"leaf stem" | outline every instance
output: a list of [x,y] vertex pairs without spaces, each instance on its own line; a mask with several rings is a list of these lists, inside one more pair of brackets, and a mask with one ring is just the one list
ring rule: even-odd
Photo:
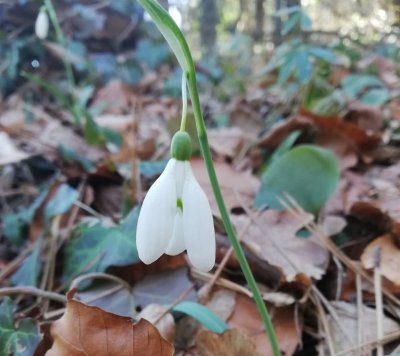
[[229,214],[225,205],[216,174],[212,159],[211,151],[208,141],[207,133],[201,109],[197,86],[195,70],[193,66],[187,74],[189,93],[191,98],[200,145],[203,156],[216,201],[220,212],[227,235],[235,252],[240,265],[247,282],[253,294],[254,299],[265,326],[268,337],[270,341],[271,348],[274,356],[278,356],[281,354],[272,322],[256,282],[232,224],[230,220]]

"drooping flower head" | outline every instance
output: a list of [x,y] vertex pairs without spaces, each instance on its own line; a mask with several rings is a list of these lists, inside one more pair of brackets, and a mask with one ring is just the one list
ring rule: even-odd
[[37,17],[35,24],[35,33],[38,38],[43,40],[47,37],[49,29],[49,21],[48,16],[46,10],[44,6],[42,6]]
[[189,160],[191,155],[191,143],[190,136],[185,132],[177,132],[174,137],[171,146],[171,158],[163,172],[149,190],[143,202],[137,225],[136,240],[139,257],[144,263],[149,264],[155,261],[164,253],[170,255],[177,255],[186,249],[191,263],[195,267],[203,271],[208,271],[212,269],[215,263],[215,234],[211,209],[207,197],[194,176]]

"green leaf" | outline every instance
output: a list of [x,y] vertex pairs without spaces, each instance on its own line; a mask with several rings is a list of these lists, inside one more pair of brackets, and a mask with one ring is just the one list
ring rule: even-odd
[[270,162],[273,162],[280,158],[280,157],[291,149],[295,142],[301,134],[302,132],[299,130],[295,130],[287,135],[285,138],[275,150],[273,154],[272,154],[270,158]]
[[329,63],[334,64],[337,62],[337,57],[333,51],[332,50],[320,47],[312,47],[308,50],[310,54],[323,60]]
[[63,159],[67,162],[70,163],[76,162],[79,163],[82,168],[87,172],[93,171],[95,169],[95,165],[94,162],[79,154],[76,150],[69,146],[64,144],[60,144],[58,147],[58,150]]
[[37,286],[37,279],[40,273],[41,267],[42,265],[40,259],[40,254],[42,247],[43,242],[43,238],[41,236],[37,241],[34,249],[31,254],[27,257],[25,259],[21,265],[17,270],[11,277],[11,281],[14,286]]
[[92,227],[82,227],[79,235],[75,238],[69,240],[64,250],[63,271],[63,280],[67,281],[84,272],[104,272],[109,266],[122,266],[132,264],[139,261],[136,246],[135,239],[137,219],[139,214],[139,208],[135,207],[128,215],[119,227],[104,227],[98,224]]
[[291,32],[294,28],[295,26],[299,24],[301,18],[300,16],[300,12],[296,12],[292,14],[291,14],[288,20],[284,25],[282,29],[282,35],[286,35]]
[[26,209],[14,214],[8,214],[4,216],[2,220],[3,226],[3,232],[6,239],[16,246],[19,247],[23,244],[27,235],[27,226],[32,222],[34,214],[43,202],[47,195],[48,189],[46,188],[38,195],[30,206]]
[[384,88],[374,88],[376,89],[372,89],[368,90],[365,94],[364,93],[360,100],[361,102],[367,105],[374,106],[380,106],[386,103],[390,98],[390,94],[388,90]]
[[144,63],[152,69],[155,69],[163,63],[167,61],[171,53],[166,43],[158,43],[147,40],[140,40],[136,47],[135,53],[135,57],[140,61]]
[[311,30],[312,28],[312,23],[310,18],[304,11],[300,11],[301,16],[300,21],[301,26],[302,30],[307,31]]
[[285,192],[290,195],[307,211],[314,213],[318,212],[336,190],[340,175],[338,163],[335,156],[331,151],[312,145],[299,145],[273,162],[262,178],[262,184],[260,189],[255,198],[255,207],[261,207],[266,204],[273,209],[280,210],[284,208],[278,198],[284,198],[283,193]]
[[375,87],[383,87],[384,85],[382,81],[378,77],[371,75],[361,75],[356,74],[352,75],[349,75],[342,79],[341,84],[345,93],[351,98],[355,97],[363,91],[368,88]]
[[34,320],[29,318],[24,318],[16,325],[13,314],[13,304],[10,298],[6,297],[0,305],[0,356],[7,356],[11,355],[20,356],[29,356],[33,355],[42,337],[39,332],[38,326]]
[[64,214],[71,208],[74,203],[79,197],[79,192],[75,189],[71,187],[67,184],[62,184],[58,189],[55,195],[46,205],[44,213],[46,219],[49,219],[55,216]]
[[156,0],[138,0],[140,3],[150,15],[156,25],[170,46],[184,72],[188,72],[194,68],[192,57],[186,41],[181,31],[169,14]]
[[199,322],[210,330],[216,333],[222,333],[228,329],[229,327],[225,322],[209,309],[199,303],[187,301],[182,301],[173,307],[172,310],[176,312],[180,312],[188,315],[199,321]]

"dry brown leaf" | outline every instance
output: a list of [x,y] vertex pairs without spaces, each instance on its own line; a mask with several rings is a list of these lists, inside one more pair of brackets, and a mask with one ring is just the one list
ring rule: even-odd
[[167,341],[161,337],[158,331],[152,324],[142,318],[137,324],[133,324],[131,318],[119,316],[106,312],[99,308],[87,305],[73,299],[70,294],[66,310],[63,316],[52,324],[51,328],[51,332],[54,342],[52,347],[46,354],[46,356],[82,356],[87,355],[106,356],[150,356],[157,355],[168,356],[173,354],[173,346]]
[[396,285],[400,285],[400,249],[396,245],[393,240],[392,236],[388,233],[373,240],[366,248],[363,253],[361,257],[361,261],[364,268],[369,269],[373,268],[375,264],[375,252],[376,248],[381,248],[380,259],[380,267],[382,276],[386,277],[390,281],[396,284]]
[[196,346],[201,356],[241,356],[261,356],[262,354],[258,352],[253,340],[247,335],[237,329],[226,330],[223,334],[217,334],[207,330],[200,331],[196,338]]
[[346,114],[345,119],[355,124],[360,128],[368,132],[378,132],[382,129],[383,123],[383,111],[379,108],[357,102],[355,102],[350,105],[349,112]]
[[[328,319],[334,343],[337,347],[336,351],[342,351],[353,346],[353,347],[359,345],[358,336],[358,322],[357,305],[340,301],[335,301],[331,302],[331,306],[335,311],[340,323],[340,327],[334,319],[330,317]],[[362,312],[363,338],[363,343],[377,340],[377,332],[376,313],[375,309],[363,306]],[[398,324],[388,317],[384,316],[383,323],[385,335],[398,330]]]
[[0,131],[0,148],[1,146],[0,155],[0,165],[4,165],[18,162],[29,157],[29,155],[19,149],[7,133]]
[[144,319],[148,321],[154,325],[165,339],[173,343],[175,331],[175,322],[173,317],[171,313],[169,313],[167,308],[159,304],[148,304],[137,316],[138,319]]
[[[259,353],[264,356],[270,356],[272,354],[268,339],[265,332],[263,323],[260,316],[257,308],[253,300],[248,297],[238,293],[236,296],[236,302],[234,310],[231,316],[227,321],[232,328],[236,328],[246,333],[254,342]],[[302,327],[302,320],[296,320],[293,306],[274,309],[272,321],[274,326],[277,337],[280,350],[284,355],[289,356],[293,354],[299,345],[301,338],[299,331]]]
[[224,128],[212,129],[208,130],[208,134],[209,142],[211,149],[215,152],[217,156],[224,158],[226,157],[233,158],[238,155],[244,144],[244,136],[243,131],[236,127],[230,127],[228,128]]
[[[262,259],[274,266],[280,267],[288,281],[294,280],[297,274],[303,273],[309,277],[320,279],[325,272],[329,259],[329,255],[326,249],[320,245],[311,238],[301,238],[296,236],[297,231],[304,227],[307,222],[301,221],[286,211],[280,212],[269,210],[257,216],[256,221],[249,227],[242,240],[251,249]],[[235,216],[233,222],[238,232],[244,227],[248,223],[249,217],[245,216]],[[309,215],[308,222],[312,221],[313,217]]]
[[[248,171],[244,172],[236,170],[230,165],[218,161],[214,163],[217,175],[227,208],[230,210],[237,207],[242,207],[242,201],[244,205],[248,207],[253,204],[254,197],[259,188],[260,184],[259,178],[253,175]],[[191,162],[194,173],[200,184],[205,191],[210,203],[214,215],[219,216],[219,212],[215,200],[203,160],[199,159],[193,159]]]

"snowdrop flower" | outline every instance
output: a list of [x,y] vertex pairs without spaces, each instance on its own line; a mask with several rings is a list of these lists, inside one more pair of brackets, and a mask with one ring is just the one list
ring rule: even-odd
[[199,270],[208,271],[212,269],[215,263],[215,234],[211,209],[207,197],[194,176],[190,164],[191,147],[190,136],[185,132],[178,132],[173,138],[171,146],[171,157],[165,169],[149,190],[143,202],[137,225],[136,240],[139,257],[144,263],[149,264],[155,261],[164,253],[171,255],[177,255],[186,249],[191,263]]
[[46,38],[48,34],[49,26],[49,21],[46,10],[44,6],[42,6],[36,20],[35,25],[35,32],[37,37],[42,40]]

